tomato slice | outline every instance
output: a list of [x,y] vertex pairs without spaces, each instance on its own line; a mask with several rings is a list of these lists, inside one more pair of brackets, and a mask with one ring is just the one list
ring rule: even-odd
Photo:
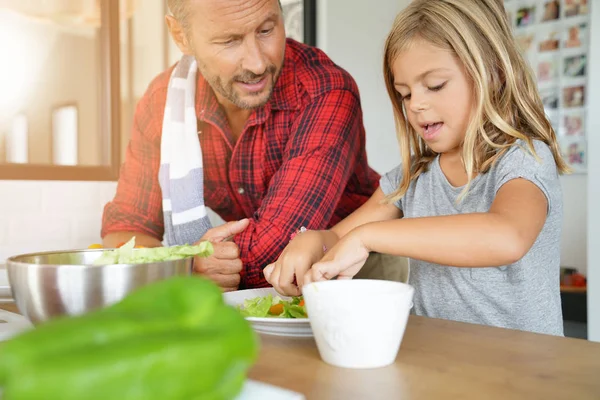
[[269,312],[270,314],[275,315],[281,315],[279,314],[283,313],[284,309],[283,305],[280,303],[278,304],[276,304],[270,307]]

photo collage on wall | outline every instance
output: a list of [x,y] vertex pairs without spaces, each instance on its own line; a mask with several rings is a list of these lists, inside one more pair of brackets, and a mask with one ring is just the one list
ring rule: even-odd
[[587,104],[587,86],[590,28],[590,0],[505,0],[504,5],[515,36],[515,40],[533,69],[546,113],[558,136],[563,155],[574,173],[585,173],[587,169],[587,145],[585,123]]

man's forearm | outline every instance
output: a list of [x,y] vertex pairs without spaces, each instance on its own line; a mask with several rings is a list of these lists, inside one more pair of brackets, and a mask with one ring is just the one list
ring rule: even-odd
[[128,241],[135,236],[135,242],[136,246],[153,247],[158,247],[162,246],[161,241],[149,235],[138,232],[114,232],[106,235],[103,239],[103,246],[106,248],[114,248]]

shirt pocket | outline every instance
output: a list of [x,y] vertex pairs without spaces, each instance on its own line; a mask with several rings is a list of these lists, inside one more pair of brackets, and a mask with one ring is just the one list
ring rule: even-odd
[[512,265],[496,267],[471,268],[471,279],[476,281],[495,282],[502,282],[513,283],[525,280],[524,268],[520,265]]

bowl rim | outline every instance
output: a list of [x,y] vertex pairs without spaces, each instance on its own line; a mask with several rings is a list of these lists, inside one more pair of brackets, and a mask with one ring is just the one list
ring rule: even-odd
[[[115,250],[117,248],[102,248],[98,249],[84,249],[62,250],[53,250],[40,252],[26,253],[11,256],[7,258],[4,266],[8,271],[10,266],[23,267],[29,267],[33,266],[41,268],[50,268],[75,266],[79,268],[86,267],[98,269],[98,268],[119,266],[124,267],[133,267],[152,264],[165,263],[173,261],[182,261],[190,259],[193,260],[193,256],[189,256],[174,260],[154,261],[142,263],[121,263],[97,265],[87,263],[71,264],[42,264],[30,263],[22,261],[23,258],[45,256],[59,254],[95,253],[101,253],[105,251]],[[133,249],[135,252],[137,249]]]
[[392,289],[394,286],[400,288],[408,294],[410,293],[414,294],[415,289],[412,284],[396,281],[377,279],[333,279],[321,281],[313,282],[303,286],[301,295],[305,296],[304,291],[308,289],[311,285],[316,292],[321,287],[326,290],[332,290],[337,286],[359,285],[362,283],[366,283],[370,285],[378,285],[382,286],[382,289]]

